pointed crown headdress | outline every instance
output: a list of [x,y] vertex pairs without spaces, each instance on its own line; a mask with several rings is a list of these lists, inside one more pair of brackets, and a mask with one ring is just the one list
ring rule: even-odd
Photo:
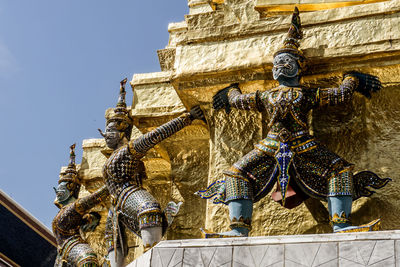
[[[125,97],[126,93],[125,89],[125,85],[127,81],[127,78],[126,78],[120,82],[120,89],[118,101],[116,106],[113,110],[110,115],[106,116],[106,125],[111,122],[116,122],[117,124],[117,129],[120,131],[127,132],[125,133],[130,133],[133,123],[133,122],[126,107]],[[127,134],[127,138],[129,139],[130,135],[131,134]]]
[[300,45],[299,42],[303,37],[301,22],[299,14],[299,11],[297,7],[295,7],[292,17],[291,24],[288,32],[283,44],[283,46],[274,53],[274,57],[280,54],[285,53],[289,53],[296,56],[298,58],[297,61],[301,69],[305,69],[306,65],[306,59],[303,53],[299,48]]
[[80,187],[79,179],[78,177],[78,173],[76,169],[75,158],[75,148],[76,144],[74,144],[70,146],[70,156],[69,163],[66,170],[60,173],[60,177],[58,182],[59,184],[62,182],[67,182],[67,186],[69,190],[73,193],[73,195],[77,198],[79,193]]
[[60,172],[60,176],[59,183],[64,182],[72,182],[77,183],[78,181],[78,177],[76,169],[75,158],[75,148],[76,144],[74,144],[70,146],[70,157],[68,166],[66,170],[61,173]]

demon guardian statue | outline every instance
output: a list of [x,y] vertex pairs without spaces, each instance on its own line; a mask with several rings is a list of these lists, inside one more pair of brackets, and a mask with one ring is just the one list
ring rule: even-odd
[[168,226],[172,222],[166,218],[171,218],[179,211],[179,205],[171,201],[163,212],[159,203],[149,192],[142,187],[142,180],[147,177],[142,159],[147,151],[163,140],[187,126],[195,119],[204,119],[203,113],[199,107],[194,107],[191,111],[180,116],[141,136],[134,140],[129,140],[133,124],[126,108],[125,97],[125,79],[121,83],[118,103],[111,116],[107,118],[105,132],[99,131],[105,139],[107,146],[112,152],[105,164],[103,170],[103,178],[112,198],[112,207],[109,212],[106,225],[106,240],[109,249],[108,258],[110,266],[121,266],[128,251],[125,235],[125,228],[141,237],[146,251],[160,241]]
[[228,170],[224,172],[224,179],[212,184],[205,190],[196,193],[203,198],[213,198],[214,202],[228,204],[232,230],[224,233],[213,233],[203,229],[204,237],[218,237],[247,236],[251,228],[251,221],[253,209],[253,203],[258,201],[269,193],[277,182],[281,193],[281,202],[285,207],[289,188],[312,197],[328,201],[328,208],[334,232],[370,231],[378,228],[379,220],[360,226],[351,226],[349,223],[352,201],[362,196],[368,196],[373,193],[365,187],[382,188],[390,179],[382,179],[372,172],[361,172],[353,176],[353,165],[329,150],[317,141],[309,132],[307,115],[310,110],[322,106],[343,103],[350,101],[355,90],[369,97],[371,91],[381,90],[381,84],[377,77],[357,72],[351,72],[344,75],[343,80],[338,88],[304,88],[299,82],[305,66],[305,58],[299,47],[299,40],[303,37],[298,9],[296,8],[293,15],[291,25],[283,46],[274,54],[273,67],[273,78],[279,82],[279,86],[271,90],[247,94],[242,94],[236,83],[220,91],[214,97],[212,106],[216,109],[225,108],[228,113],[230,108],[259,111],[266,111],[269,116],[268,126],[269,130],[267,137],[256,144],[255,148],[238,161]]
[[87,231],[93,231],[98,224],[100,219],[100,214],[93,212],[88,213],[90,209],[101,202],[106,200],[109,195],[106,187],[104,186],[94,193],[82,198],[78,198],[80,188],[75,163],[74,143],[70,148],[70,161],[67,170],[60,174],[59,185],[55,188],[56,196],[55,205],[61,209],[53,220],[52,224],[53,232],[56,238],[58,248],[58,252],[55,264],[56,267],[92,267],[99,266],[96,254],[93,250],[82,238],[80,234],[80,230]]

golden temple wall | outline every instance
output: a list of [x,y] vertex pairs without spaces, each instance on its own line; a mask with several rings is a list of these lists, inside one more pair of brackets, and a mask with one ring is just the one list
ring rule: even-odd
[[[228,115],[223,111],[212,111],[210,104],[212,97],[217,91],[233,82],[239,82],[244,93],[270,89],[276,85],[271,74],[273,52],[281,45],[289,26],[290,17],[286,15],[270,15],[256,5],[264,1],[242,0],[209,1],[189,0],[190,14],[185,16],[185,21],[169,24],[170,39],[166,48],[158,51],[161,72],[134,75],[131,81],[134,94],[132,112],[135,123],[133,137],[146,132],[179,115],[187,108],[200,104],[205,111],[208,123],[197,122],[161,143],[146,156],[145,163],[148,175],[146,186],[159,199],[163,206],[171,200],[184,202],[182,209],[167,234],[166,239],[200,238],[199,227],[205,227],[215,231],[228,230],[228,216],[226,208],[198,198],[192,194],[221,177],[221,173],[252,148],[255,143],[264,137],[268,130],[264,122],[265,114],[243,111],[233,111]],[[385,87],[369,100],[357,93],[350,105],[312,111],[310,115],[312,130],[316,137],[337,153],[356,165],[355,171],[370,170],[384,177],[391,177],[394,181],[368,199],[364,198],[356,201],[353,207],[353,224],[360,224],[379,217],[382,221],[382,229],[400,229],[400,166],[397,162],[400,155],[400,33],[400,0],[301,13],[304,35],[301,47],[307,58],[309,67],[303,79],[306,84],[320,87],[337,86],[344,71],[357,70],[379,76]],[[316,200],[308,200],[297,208],[290,210],[282,208],[267,197],[254,206],[252,236],[330,232],[327,217],[326,204]],[[101,167],[105,159],[99,151],[104,145],[101,140],[84,140],[84,151],[80,173],[87,185],[87,189],[92,192],[101,182]],[[99,252],[105,253],[101,238],[106,212],[104,207],[101,225],[89,239]],[[132,236],[130,260],[141,253],[140,242]]]

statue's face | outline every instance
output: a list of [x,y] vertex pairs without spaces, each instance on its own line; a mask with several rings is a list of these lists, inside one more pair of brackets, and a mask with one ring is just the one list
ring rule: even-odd
[[107,146],[112,149],[116,149],[117,148],[119,143],[121,140],[121,135],[119,130],[117,130],[117,123],[115,122],[111,122],[107,124],[105,131],[105,136],[104,136]]
[[70,191],[67,187],[67,182],[62,182],[55,188],[56,196],[56,201],[59,203],[61,203],[65,201],[71,196],[71,192]]
[[273,78],[276,80],[288,78],[292,78],[298,76],[299,72],[299,67],[295,57],[292,55],[288,53],[282,53],[274,57],[273,64],[273,68],[272,70],[273,74]]

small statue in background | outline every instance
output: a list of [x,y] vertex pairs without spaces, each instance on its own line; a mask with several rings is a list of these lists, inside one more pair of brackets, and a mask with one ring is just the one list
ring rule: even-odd
[[77,266],[99,266],[98,260],[96,254],[93,250],[82,238],[80,234],[80,229],[83,231],[93,231],[99,223],[100,215],[95,212],[88,213],[90,209],[106,199],[109,194],[105,186],[95,192],[83,198],[78,198],[80,187],[75,164],[75,144],[70,147],[70,159],[68,167],[65,172],[61,173],[58,187],[54,189],[56,193],[56,197],[55,204],[60,210],[53,220],[52,224],[53,232],[56,238],[58,249],[58,254],[56,259],[55,266],[60,267],[69,266],[73,267]]
[[118,103],[111,116],[107,118],[105,132],[99,131],[105,139],[108,148],[112,150],[103,168],[103,177],[106,185],[109,189],[112,201],[112,207],[109,212],[106,225],[106,239],[109,248],[108,259],[111,266],[121,266],[128,251],[125,235],[126,228],[141,237],[145,250],[150,248],[160,241],[168,226],[172,221],[173,216],[178,212],[180,204],[169,202],[164,212],[157,200],[146,190],[142,186],[142,180],[147,178],[142,159],[149,149],[190,124],[196,119],[204,119],[203,113],[199,107],[194,107],[189,113],[185,113],[178,117],[145,134],[134,140],[130,140],[133,123],[126,108],[125,97],[125,84],[127,80],[125,78],[120,85],[120,93]]
[[360,226],[350,226],[349,219],[353,200],[363,196],[370,196],[373,192],[366,187],[380,188],[386,185],[391,179],[382,179],[372,172],[366,171],[353,175],[353,165],[327,149],[310,134],[307,117],[309,111],[317,107],[349,102],[355,90],[370,98],[370,93],[381,89],[381,83],[377,77],[357,72],[350,72],[344,75],[340,88],[306,88],[300,85],[300,79],[305,67],[305,58],[299,47],[299,40],[303,37],[298,9],[295,7],[290,28],[283,46],[274,54],[273,67],[273,78],[279,82],[279,86],[271,90],[246,94],[242,94],[236,83],[220,91],[214,97],[212,106],[216,109],[224,108],[228,112],[233,107],[239,109],[259,111],[266,111],[269,116],[268,126],[269,130],[267,137],[256,144],[255,148],[234,164],[229,170],[224,172],[225,178],[212,184],[205,190],[196,193],[204,198],[213,198],[215,203],[223,203],[229,206],[232,231],[217,234],[203,229],[204,237],[220,237],[247,236],[251,228],[253,204],[268,194],[277,182],[280,192],[274,195],[275,200],[280,201],[283,206],[290,208],[300,204],[303,198],[308,196],[327,201],[333,232],[358,232],[378,229],[379,220]]

